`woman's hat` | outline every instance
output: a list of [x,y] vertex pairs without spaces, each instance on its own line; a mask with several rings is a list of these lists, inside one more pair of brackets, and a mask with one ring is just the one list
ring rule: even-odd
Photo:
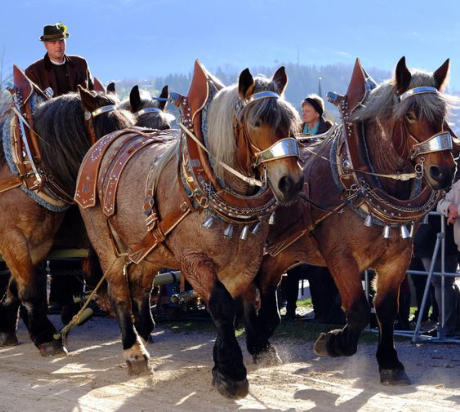
[[56,23],[55,25],[45,25],[43,29],[43,34],[40,38],[40,40],[44,42],[49,41],[55,41],[67,38],[69,37],[69,33],[67,32],[67,28],[64,24],[60,23]]
[[315,94],[310,94],[303,100],[302,105],[306,104],[310,104],[320,116],[322,116],[325,108],[323,99],[319,96]]

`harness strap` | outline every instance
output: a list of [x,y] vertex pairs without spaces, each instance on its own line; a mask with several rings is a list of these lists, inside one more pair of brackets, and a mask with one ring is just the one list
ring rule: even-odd
[[156,225],[154,229],[148,232],[141,241],[131,248],[128,253],[128,256],[131,262],[138,264],[157,246],[164,241],[168,234],[192,211],[188,206],[185,200],[180,206],[180,207],[170,212]]
[[[226,170],[245,182],[255,186],[263,187],[264,183],[257,179],[245,176],[225,163],[219,161],[218,163]],[[215,158],[203,144],[199,140],[190,130],[181,123],[180,124],[179,124],[181,128],[196,144],[217,162]]]

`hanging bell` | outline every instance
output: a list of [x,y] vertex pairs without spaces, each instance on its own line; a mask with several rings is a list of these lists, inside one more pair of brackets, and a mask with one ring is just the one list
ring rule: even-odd
[[253,228],[251,231],[251,233],[255,235],[256,234],[258,233],[261,227],[261,222],[258,222]]
[[270,215],[269,222],[268,220],[269,225],[274,225],[275,223],[275,212],[274,212]]
[[407,239],[411,237],[409,232],[405,224],[402,224],[400,227],[400,237],[403,239]]
[[387,225],[385,225],[384,228],[383,233],[383,237],[386,239],[391,239],[391,226]]
[[231,238],[233,233],[233,229],[234,229],[232,224],[229,224],[225,230],[224,232],[224,236],[230,238]]
[[213,216],[209,216],[202,224],[203,227],[208,229],[212,226],[214,222],[214,218]]
[[373,225],[372,215],[370,214],[368,214],[365,219],[364,222],[364,226],[368,227],[372,227]]
[[409,234],[410,238],[413,238],[415,233],[415,223],[413,222],[411,222]]
[[249,226],[247,225],[245,225],[242,230],[241,232],[240,239],[245,241],[246,240],[247,240],[249,232]]

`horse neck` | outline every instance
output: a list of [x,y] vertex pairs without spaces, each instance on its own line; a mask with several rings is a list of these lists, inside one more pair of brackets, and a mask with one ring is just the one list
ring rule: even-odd
[[[402,158],[394,146],[390,133],[386,133],[380,121],[370,121],[366,123],[365,132],[365,136],[370,162],[375,173],[384,174],[407,173],[413,172],[413,167],[408,159]],[[408,198],[411,187],[411,181],[404,182],[389,178],[380,177],[379,179],[383,189],[389,194],[397,198],[402,199]]]

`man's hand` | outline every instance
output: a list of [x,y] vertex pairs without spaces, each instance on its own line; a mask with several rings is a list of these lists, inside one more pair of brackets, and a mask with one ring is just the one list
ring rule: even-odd
[[447,223],[450,224],[454,224],[458,216],[458,208],[456,204],[452,203],[448,206],[448,214]]

